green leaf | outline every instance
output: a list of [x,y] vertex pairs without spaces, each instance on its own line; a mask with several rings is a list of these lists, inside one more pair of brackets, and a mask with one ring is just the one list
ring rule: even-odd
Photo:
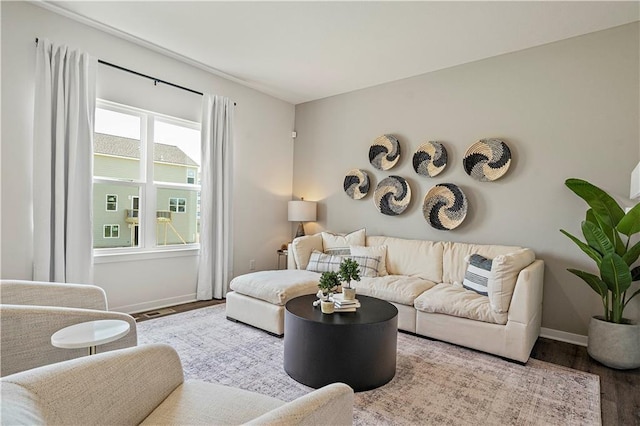
[[630,248],[622,257],[626,264],[629,266],[633,265],[638,259],[640,256],[640,241],[638,241],[635,245]]
[[586,202],[593,210],[595,215],[599,216],[603,220],[612,227],[616,226],[625,214],[623,210],[614,199],[601,189],[584,180],[580,179],[570,178],[565,181],[565,185],[572,191]]
[[590,247],[595,249],[603,255],[608,254],[614,253],[614,249],[613,242],[608,238],[598,225],[588,221],[583,221],[581,227],[585,238],[587,242]]
[[595,261],[598,267],[600,267],[602,256],[598,251],[594,249],[566,231],[562,230],[559,231],[569,238],[577,245],[591,258]]
[[633,293],[627,300],[624,305],[625,307],[629,302],[629,301],[639,294],[640,294],[640,289],[639,289]]
[[614,254],[608,254],[603,257],[600,269],[601,278],[606,284],[609,290],[612,292],[614,299],[620,299],[620,296],[628,289],[632,282],[631,273],[629,267],[618,254],[612,253]]
[[593,274],[583,271],[569,268],[568,271],[579,277],[584,281],[597,293],[604,299],[606,296],[608,289],[606,284],[597,276]]
[[609,225],[603,220],[593,213],[593,209],[588,209],[586,216],[586,220],[599,226],[611,242],[614,243],[616,253],[622,256],[625,253],[626,249],[625,245],[622,240],[618,231],[613,227]]
[[640,266],[636,267],[631,271],[632,278],[632,281],[640,281]]
[[627,236],[630,236],[636,233],[640,232],[640,203],[638,203],[628,212],[624,216],[620,221],[616,227],[617,230]]

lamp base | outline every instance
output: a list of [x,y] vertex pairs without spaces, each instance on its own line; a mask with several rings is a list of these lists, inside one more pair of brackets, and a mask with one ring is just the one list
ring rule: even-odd
[[305,232],[304,229],[302,221],[301,223],[300,221],[296,232],[295,237],[296,238],[300,237],[305,236]]

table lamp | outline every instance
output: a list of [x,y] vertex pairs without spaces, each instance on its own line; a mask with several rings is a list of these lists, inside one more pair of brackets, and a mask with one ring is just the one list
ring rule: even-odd
[[317,204],[314,202],[301,200],[299,201],[288,201],[288,220],[291,221],[299,222],[295,237],[305,236],[303,222],[310,221],[315,221],[316,219]]

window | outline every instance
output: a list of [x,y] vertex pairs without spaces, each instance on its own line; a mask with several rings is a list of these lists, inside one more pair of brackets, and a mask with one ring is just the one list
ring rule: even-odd
[[[98,100],[95,118],[93,179],[94,187],[94,249],[144,250],[165,246],[196,244],[199,240],[199,207],[197,202],[200,194],[198,179],[200,172],[200,125],[196,123],[110,102]],[[124,200],[124,207],[118,210],[118,200]]]
[[117,224],[109,224],[107,225],[103,225],[103,237],[106,238],[119,238],[119,225]]
[[184,198],[169,198],[169,209],[171,212],[184,213],[185,213],[186,209],[186,199]]
[[116,194],[107,194],[106,197],[106,211],[117,211],[117,207],[118,197]]
[[187,183],[190,184],[194,184],[196,183],[195,178],[196,180],[196,171],[193,169],[188,169],[187,172]]

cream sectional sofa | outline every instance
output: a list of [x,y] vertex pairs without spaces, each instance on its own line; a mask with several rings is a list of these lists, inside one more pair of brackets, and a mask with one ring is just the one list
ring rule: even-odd
[[[382,249],[384,260],[379,277],[363,277],[355,285],[357,293],[383,299],[398,307],[398,326],[400,330],[464,346],[521,362],[526,362],[540,331],[544,266],[542,260],[536,260],[533,251],[522,247],[416,240],[379,236],[365,236],[363,232],[360,241],[350,246]],[[306,270],[313,251],[324,252],[336,247],[326,247],[331,240],[322,233],[296,238],[289,247],[288,270],[256,272],[234,278],[229,286],[233,291],[227,294],[226,314],[229,319],[243,322],[281,336],[284,331],[284,306],[288,300],[300,295],[316,293],[320,273]],[[493,260],[486,296],[466,289],[462,286],[468,266],[468,259],[474,253]]]

